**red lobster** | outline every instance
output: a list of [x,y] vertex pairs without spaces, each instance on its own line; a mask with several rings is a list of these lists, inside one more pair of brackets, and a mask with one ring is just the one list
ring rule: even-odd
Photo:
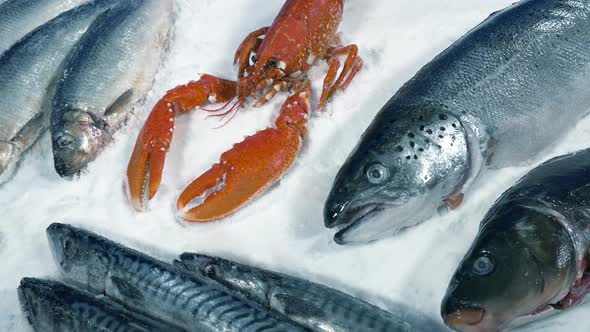
[[[155,106],[138,137],[127,169],[128,185],[131,205],[140,212],[154,196],[160,186],[165,157],[172,142],[175,116],[202,106],[207,103],[229,103],[237,98],[225,116],[244,106],[248,97],[253,97],[258,107],[273,98],[277,92],[289,90],[293,92],[282,106],[281,113],[275,123],[276,128],[268,128],[248,137],[221,155],[220,161],[190,184],[180,196],[177,203],[180,218],[192,222],[203,222],[215,220],[233,213],[253,197],[277,181],[287,170],[298,155],[307,132],[307,123],[310,110],[310,83],[303,75],[321,59],[327,60],[329,65],[318,107],[320,111],[335,92],[348,86],[363,64],[356,45],[342,46],[336,32],[342,18],[344,0],[287,0],[271,26],[262,28],[249,34],[236,51],[234,62],[238,64],[238,82],[203,74],[200,79],[170,90]],[[342,55],[347,55],[346,61],[339,75],[340,63],[338,57]]]

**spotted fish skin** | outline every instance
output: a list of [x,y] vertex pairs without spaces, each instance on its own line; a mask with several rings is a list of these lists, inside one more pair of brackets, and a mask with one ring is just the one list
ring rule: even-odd
[[0,1],[0,54],[6,51],[22,38],[29,33],[60,14],[89,1],[90,0],[7,0],[5,1]]
[[12,175],[22,155],[49,127],[49,110],[57,76],[61,72],[63,63],[70,51],[95,19],[117,0],[98,0],[73,9],[58,16],[29,34],[0,56],[0,99],[4,100],[0,108],[0,183],[6,182]]
[[431,323],[417,317],[403,317],[394,315],[366,302],[326,286],[283,274],[241,264],[221,258],[191,253],[183,253],[178,261],[174,264],[200,276],[211,279],[232,290],[236,291],[267,309],[279,312],[312,331],[325,332],[365,331],[370,332],[402,332],[434,331],[440,328]]
[[123,307],[106,298],[97,297],[93,294],[70,287],[58,282],[25,277],[18,288],[18,295],[23,311],[35,331],[52,332],[93,332],[97,331],[110,332],[141,332],[160,331],[181,332],[185,330],[130,312]]
[[461,38],[426,65],[393,96],[377,115],[337,175],[324,209],[324,222],[327,227],[344,226],[334,237],[337,243],[365,243],[389,236],[432,217],[441,206],[455,206],[482,170],[530,163],[548,149],[586,114],[590,103],[590,27],[590,2],[583,0],[524,0],[494,14]]
[[230,291],[211,281],[179,269],[134,250],[129,249],[93,233],[67,225],[54,223],[47,228],[48,239],[56,262],[66,278],[97,294],[104,294],[122,303],[127,307],[176,325],[191,331],[241,331],[245,332],[270,331],[306,331],[283,318],[267,311],[254,303],[235,295]]

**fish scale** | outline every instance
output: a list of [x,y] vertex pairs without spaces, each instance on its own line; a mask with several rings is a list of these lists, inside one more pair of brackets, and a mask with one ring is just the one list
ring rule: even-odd
[[128,310],[106,298],[97,297],[90,293],[73,288],[57,282],[31,278],[24,278],[18,289],[19,301],[30,323],[36,331],[49,332],[53,331],[60,332],[72,331],[79,332],[92,332],[96,331],[111,332],[137,332],[160,331],[180,332],[185,330],[137,314]]
[[419,324],[412,318],[396,316],[368,303],[328,287],[286,275],[229,261],[221,258],[189,253],[184,253],[174,264],[179,267],[200,276],[208,278],[224,286],[241,294],[265,308],[282,313],[294,321],[314,331],[327,332],[349,331],[378,332],[392,331],[399,332],[415,332],[427,330],[433,330],[433,326],[427,326],[424,321]]
[[[133,250],[124,247],[97,235],[74,227],[60,224],[53,224],[48,229],[48,236],[54,256],[65,276],[97,293],[106,295],[122,303],[131,310],[136,310],[192,331],[305,331],[302,328],[277,315],[268,312],[257,305],[234,294],[217,284],[179,269]],[[98,259],[91,259],[87,257],[101,257]]]
[[29,33],[60,14],[90,1],[88,0],[8,0],[6,1],[0,1],[0,54],[2,54],[22,38]]
[[[456,208],[476,178],[486,169],[529,164],[550,148],[589,111],[590,99],[590,2],[583,0],[523,0],[494,14],[462,37],[428,63],[396,92],[377,115],[337,175],[324,209],[324,222],[327,227],[343,227],[333,238],[338,243],[364,243],[384,238],[432,217],[442,207]],[[425,127],[419,134],[439,146],[435,148],[422,147],[418,141],[408,141],[407,132],[416,133],[416,125]],[[378,165],[382,177],[376,180],[366,171],[373,165]],[[455,124],[439,119],[439,115],[448,116]],[[412,120],[423,116],[424,122]]]
[[10,143],[11,145],[0,145],[0,183],[11,175],[12,170],[23,152],[28,149],[49,126],[49,101],[53,95],[55,78],[61,70],[63,62],[69,52],[98,15],[117,0],[98,0],[64,13],[35,30],[17,43],[0,57],[0,98],[4,101],[0,109],[0,143]]

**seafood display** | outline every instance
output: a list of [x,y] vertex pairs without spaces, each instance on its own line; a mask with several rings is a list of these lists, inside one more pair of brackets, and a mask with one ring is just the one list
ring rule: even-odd
[[4,0],[0,2],[0,54],[2,54],[27,34],[59,15],[84,3],[90,2],[88,0]]
[[100,298],[90,293],[73,288],[57,282],[32,278],[24,278],[18,288],[19,298],[24,312],[35,331],[54,332],[93,332],[98,331],[111,332],[141,332],[164,331],[178,332],[185,331],[168,324],[162,323],[149,318],[138,315],[126,309],[122,306],[104,297]]
[[[362,66],[356,45],[342,46],[340,39],[336,34],[343,12],[343,0],[287,0],[271,26],[262,28],[249,34],[236,51],[234,62],[238,64],[237,82],[202,74],[200,80],[170,90],[155,106],[138,137],[127,170],[127,181],[131,205],[137,210],[143,210],[159,189],[166,154],[172,142],[176,116],[209,103],[225,103],[224,107],[231,104],[228,110],[217,115],[231,119],[251,96],[259,107],[272,99],[278,91],[292,90],[292,94],[282,106],[280,115],[275,122],[276,128],[268,128],[248,137],[220,156],[220,161],[190,184],[179,197],[177,204],[180,219],[191,222],[204,222],[219,219],[234,212],[278,180],[287,170],[297,157],[307,132],[307,124],[310,108],[311,89],[305,73],[322,58],[328,62],[329,69],[324,81],[318,109],[322,109],[328,100],[335,92],[346,88]],[[347,55],[346,62],[340,67],[339,55]]]
[[57,264],[64,276],[73,283],[82,285],[94,294],[104,294],[125,305],[128,309],[138,311],[188,330],[195,331],[305,331],[285,318],[267,311],[252,302],[235,295],[230,291],[203,277],[182,270],[141,253],[124,247],[96,234],[67,225],[54,223],[48,227],[47,234],[51,249]]
[[5,182],[11,177],[23,153],[31,147],[39,137],[43,133],[48,129],[50,106],[53,95],[56,74],[61,70],[64,61],[72,48],[92,23],[96,17],[116,1],[100,0],[79,7],[62,14],[29,34],[6,52],[0,58],[0,98],[4,101],[0,107],[0,183]]
[[373,121],[339,172],[325,206],[325,227],[344,227],[333,237],[337,243],[364,243],[389,236],[433,216],[439,207],[447,206],[453,209],[460,205],[468,187],[483,169],[505,167],[529,162],[550,147],[586,113],[590,104],[590,90],[586,83],[590,78],[590,2],[582,0],[524,0],[492,15],[425,66],[390,99]]
[[115,131],[120,128],[135,104],[144,97],[151,85],[161,60],[172,22],[173,0],[126,0],[100,17],[89,29],[72,53],[57,87],[51,113],[51,132],[56,172],[62,176],[69,176],[77,173],[93,160],[102,149],[111,139]]
[[590,250],[590,193],[589,189],[590,149],[554,158],[533,169],[500,197],[481,222],[478,234],[451,281],[441,309],[444,320],[449,326],[458,331],[495,331],[503,329],[519,317],[538,315],[550,310],[563,310],[578,304],[590,290],[589,256]]
[[423,322],[418,323],[410,322],[402,317],[398,317],[375,306],[339,291],[320,284],[313,283],[302,279],[234,262],[220,258],[191,253],[183,253],[175,265],[204,277],[211,279],[232,290],[236,291],[265,308],[280,312],[299,324],[313,331],[335,332],[356,331],[423,331],[427,329],[433,332],[436,328]]

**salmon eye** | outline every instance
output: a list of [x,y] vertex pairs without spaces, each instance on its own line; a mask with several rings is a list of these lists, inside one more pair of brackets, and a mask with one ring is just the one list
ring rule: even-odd
[[366,177],[369,182],[374,184],[378,184],[382,183],[386,180],[387,180],[389,173],[387,168],[383,165],[379,163],[375,163],[366,168]]
[[473,263],[472,269],[473,273],[479,276],[486,276],[490,274],[493,270],[494,268],[494,263],[490,257],[486,256],[479,256]]
[[257,61],[257,57],[255,53],[253,52],[251,52],[249,60],[250,60],[249,62],[250,66],[253,66]]

